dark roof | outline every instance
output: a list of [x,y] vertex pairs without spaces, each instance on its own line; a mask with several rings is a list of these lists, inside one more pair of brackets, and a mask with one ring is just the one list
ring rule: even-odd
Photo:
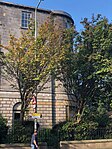
[[[70,14],[64,11],[56,10],[50,10],[38,8],[39,13],[40,12],[51,13],[55,15],[58,15],[68,17],[70,19],[71,19],[72,22],[74,23],[74,22]],[[27,6],[13,3],[9,2],[0,1],[0,5],[6,5],[14,7],[22,8],[26,9],[30,9],[35,10],[35,7]]]

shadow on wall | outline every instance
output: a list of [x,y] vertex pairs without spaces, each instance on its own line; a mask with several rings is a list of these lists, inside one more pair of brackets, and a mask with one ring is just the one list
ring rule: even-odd
[[55,81],[53,77],[53,75],[51,79],[51,83],[52,95],[52,125],[53,127],[56,123],[56,108],[55,101],[56,103],[55,96]]

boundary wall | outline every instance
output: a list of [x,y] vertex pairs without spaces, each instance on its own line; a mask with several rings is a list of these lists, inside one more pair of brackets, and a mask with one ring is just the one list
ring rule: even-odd
[[[31,148],[30,144],[0,144],[0,149],[31,149]],[[47,147],[47,143],[45,142],[43,142],[39,145],[39,149],[49,149]]]
[[60,149],[112,149],[112,139],[104,139],[100,140],[89,140],[75,141],[61,141],[60,144]]

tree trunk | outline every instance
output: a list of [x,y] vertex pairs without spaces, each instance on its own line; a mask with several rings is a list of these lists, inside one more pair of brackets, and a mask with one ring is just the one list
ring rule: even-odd
[[22,102],[21,109],[20,117],[20,121],[23,122],[24,120],[24,112],[25,114],[24,106],[24,102]]

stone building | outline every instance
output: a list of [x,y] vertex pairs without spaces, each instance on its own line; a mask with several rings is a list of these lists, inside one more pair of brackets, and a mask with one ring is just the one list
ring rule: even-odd
[[[38,113],[42,114],[42,118],[38,119],[38,121],[42,127],[50,127],[50,128],[59,122],[64,121],[69,117],[70,113],[70,108],[67,95],[65,93],[62,87],[63,86],[58,87],[54,89],[54,85],[59,85],[59,82],[50,81],[49,85],[49,89],[41,91],[38,95],[37,105],[37,109]],[[16,37],[20,37],[21,31],[24,31],[28,29],[28,26],[29,18],[35,18],[35,8],[33,7],[26,6],[14,4],[13,3],[3,2],[0,1],[0,43],[4,45],[7,45],[9,38],[10,33],[15,35]],[[18,91],[15,90],[10,87],[6,81],[1,78],[0,79],[0,114],[2,114],[2,116],[8,120],[8,125],[11,125],[14,119],[19,119],[20,115],[20,97]],[[37,18],[38,26],[40,26],[52,13],[53,19],[57,22],[61,22],[62,26],[66,28],[70,27],[70,25],[74,23],[71,17],[68,13],[61,11],[54,11],[41,9],[37,9]]]

